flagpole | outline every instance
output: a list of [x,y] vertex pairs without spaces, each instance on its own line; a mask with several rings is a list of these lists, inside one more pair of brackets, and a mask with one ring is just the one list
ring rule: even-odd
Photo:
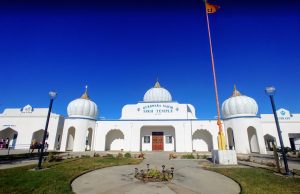
[[207,24],[209,41],[210,47],[210,51],[212,67],[214,82],[215,95],[216,101],[217,113],[218,115],[217,120],[217,124],[219,128],[218,139],[218,146],[219,150],[225,150],[225,147],[226,143],[225,138],[221,121],[220,116],[220,108],[218,95],[218,91],[216,75],[215,68],[214,57],[213,53],[211,36],[210,29],[210,24],[207,10],[206,5],[206,0],[205,1],[205,8]]

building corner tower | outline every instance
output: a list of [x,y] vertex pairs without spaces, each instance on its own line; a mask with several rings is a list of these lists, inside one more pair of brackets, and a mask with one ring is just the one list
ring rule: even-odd
[[78,152],[90,150],[93,150],[93,146],[94,136],[95,132],[96,120],[98,113],[98,109],[96,104],[89,98],[87,90],[87,85],[84,93],[81,97],[70,102],[67,108],[68,117],[65,121],[61,145],[61,151],[71,151]]
[[234,90],[230,98],[224,101],[222,105],[222,110],[224,125],[224,129],[227,139],[227,149],[236,150],[236,153],[241,154],[245,154],[256,153],[265,154],[266,152],[265,144],[264,144],[261,121],[260,117],[257,115],[258,111],[258,106],[255,100],[247,96],[241,94],[234,85]]

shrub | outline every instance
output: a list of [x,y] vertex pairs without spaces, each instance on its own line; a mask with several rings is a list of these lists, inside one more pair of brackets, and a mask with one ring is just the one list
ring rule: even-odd
[[113,154],[107,154],[102,157],[113,158],[114,157]]
[[49,153],[47,158],[48,162],[50,162],[54,161],[55,154],[54,156],[53,152],[51,152]]
[[81,155],[82,158],[90,158],[90,155]]
[[194,155],[192,154],[184,154],[186,155],[182,155],[181,158],[184,159],[195,159]]
[[122,153],[118,153],[117,158],[123,158],[123,154]]
[[145,155],[142,151],[138,156],[138,158],[143,158],[143,160]]
[[[293,150],[289,147],[284,147],[285,154],[286,153],[290,152]],[[277,153],[278,152],[282,154],[281,152],[281,148],[279,146],[277,149]]]
[[100,154],[96,153],[94,153],[94,157],[100,157]]
[[169,155],[169,159],[173,159],[177,158],[176,154],[174,153],[170,153]]
[[58,162],[63,160],[63,157],[61,156],[56,155],[52,153],[49,153],[48,158],[47,156],[47,161],[50,162]]
[[131,158],[131,154],[128,152],[126,153],[125,153],[124,157],[127,158]]
[[150,172],[149,170],[148,175],[149,177],[159,179],[161,175],[161,172],[159,170],[155,169],[150,169]]

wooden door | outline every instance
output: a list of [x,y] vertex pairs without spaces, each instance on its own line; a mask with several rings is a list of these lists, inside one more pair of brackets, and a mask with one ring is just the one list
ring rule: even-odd
[[152,135],[152,151],[163,151],[164,149],[163,132],[153,132]]

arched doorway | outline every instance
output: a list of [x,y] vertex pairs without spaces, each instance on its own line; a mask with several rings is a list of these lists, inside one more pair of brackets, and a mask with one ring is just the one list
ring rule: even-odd
[[175,130],[174,126],[168,125],[163,126],[163,125],[159,126],[153,125],[145,125],[141,127],[140,132],[140,151],[176,151],[176,137]]
[[234,136],[232,128],[228,128],[227,130],[228,144],[228,149],[230,150],[234,150],[235,149],[235,145]]
[[87,130],[86,143],[86,151],[90,151],[92,146],[92,140],[93,134],[93,130],[94,129],[90,128]]
[[66,151],[72,151],[73,149],[74,142],[75,136],[75,129],[74,127],[70,127],[68,130],[67,141],[66,147]]
[[3,149],[5,146],[5,142],[8,137],[9,141],[9,145],[13,148],[15,148],[18,134],[19,133],[11,128],[7,128],[1,131],[0,132],[0,141],[3,142],[1,146]]
[[250,128],[249,126],[247,130],[249,143],[250,149],[250,151],[253,153],[259,153],[259,146],[257,136],[256,130],[255,128],[251,126]]
[[200,129],[202,130],[196,130],[193,134],[192,138],[193,142],[193,150],[198,151],[208,151],[210,152],[213,148],[212,136],[211,133],[206,130]]
[[[41,129],[39,130],[34,132],[32,136],[31,143],[34,141],[38,143],[42,142],[45,130]],[[47,131],[46,141],[47,139],[49,135],[49,134]]]
[[265,134],[267,135],[264,135],[265,144],[267,151],[273,151],[273,144],[277,145],[276,144],[276,140],[275,137],[269,134]]
[[124,149],[124,135],[122,131],[118,129],[113,129],[108,132],[106,136],[105,146],[105,150],[120,150]]

